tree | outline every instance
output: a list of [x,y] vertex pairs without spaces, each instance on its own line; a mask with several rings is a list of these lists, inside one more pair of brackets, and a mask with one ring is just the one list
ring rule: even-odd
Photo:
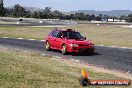
[[93,14],[90,15],[91,19],[91,20],[95,20],[95,15]]
[[108,15],[104,15],[103,18],[104,19],[109,19],[109,16]]
[[99,16],[98,16],[94,18],[96,19],[94,20],[98,21],[102,21],[101,17]]
[[5,14],[5,10],[3,4],[3,0],[0,0],[0,16],[4,16]]
[[127,16],[123,15],[119,17],[119,20],[126,20],[127,18]]
[[11,16],[10,13],[10,9],[5,8],[5,15],[3,15],[7,17]]
[[90,14],[86,14],[86,19],[87,21],[91,21],[92,20]]
[[99,14],[99,16],[102,20],[103,15],[101,14]]
[[18,4],[17,3],[14,7],[12,14],[13,14],[13,17],[29,17],[30,11],[25,11],[27,10]]
[[51,10],[51,7],[45,7],[45,10],[43,12],[44,18],[48,19],[52,18],[53,14]]
[[38,14],[37,11],[34,11],[31,15],[32,18],[38,18]]
[[47,13],[50,13],[51,11],[51,7],[45,7],[45,10],[43,10]]
[[30,10],[26,10],[26,12],[24,13],[26,13],[24,17],[29,18],[31,17],[31,13]]
[[74,17],[76,21],[77,20],[87,20],[87,18],[85,14],[83,13],[75,13]]
[[60,12],[61,11],[56,10],[54,11],[53,12],[53,17],[57,19],[61,19],[62,15],[65,15]]
[[132,22],[132,14],[129,14],[126,20],[128,22]]

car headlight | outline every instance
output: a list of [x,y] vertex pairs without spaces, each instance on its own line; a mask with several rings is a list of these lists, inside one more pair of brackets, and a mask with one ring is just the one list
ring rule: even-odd
[[89,46],[94,47],[94,44],[90,44]]
[[78,47],[78,44],[69,44],[71,48],[72,47]]
[[92,47],[94,47],[94,44],[91,44]]

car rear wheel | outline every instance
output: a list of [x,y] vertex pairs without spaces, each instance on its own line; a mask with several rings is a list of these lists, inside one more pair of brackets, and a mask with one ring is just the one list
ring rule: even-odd
[[67,49],[66,45],[63,45],[62,48],[62,50],[61,50],[64,55],[68,54],[67,53]]
[[46,42],[45,47],[48,52],[50,50],[50,46],[49,42]]

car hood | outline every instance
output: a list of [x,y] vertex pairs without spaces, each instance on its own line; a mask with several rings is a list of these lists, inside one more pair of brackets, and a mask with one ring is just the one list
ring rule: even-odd
[[68,43],[77,44],[94,44],[90,41],[86,40],[79,40],[71,39],[66,41],[70,42]]

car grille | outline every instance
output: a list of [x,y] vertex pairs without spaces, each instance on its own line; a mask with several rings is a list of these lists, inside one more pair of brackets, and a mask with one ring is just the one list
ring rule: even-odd
[[79,44],[79,46],[88,46],[90,45],[83,44]]
[[79,52],[93,52],[94,50],[93,49],[85,48],[81,48],[80,47]]

